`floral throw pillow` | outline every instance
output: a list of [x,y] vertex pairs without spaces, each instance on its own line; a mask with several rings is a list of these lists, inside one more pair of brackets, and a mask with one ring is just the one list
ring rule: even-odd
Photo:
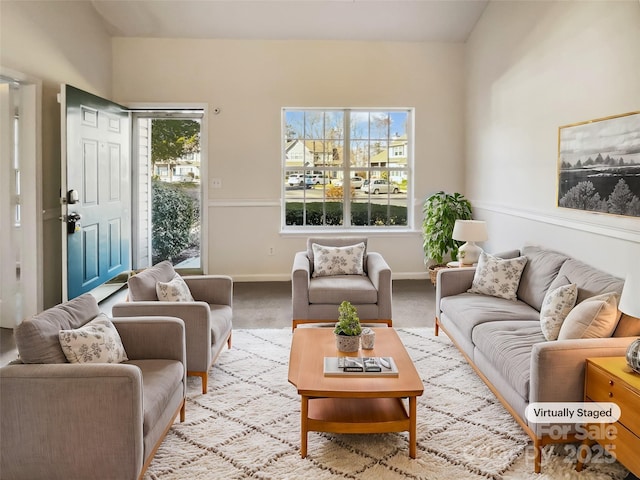
[[59,341],[67,360],[71,363],[119,363],[128,360],[123,344],[116,328],[105,314],[101,314],[78,329],[59,330]]
[[172,280],[168,282],[156,282],[156,292],[159,301],[188,302],[192,302],[194,300],[186,283],[180,275],[176,274]]
[[314,259],[314,270],[312,276],[317,277],[339,275],[364,275],[364,262],[365,244],[362,242],[355,245],[340,247],[325,246],[317,244],[312,244]]
[[576,283],[561,286],[546,294],[543,301],[540,313],[540,320],[542,332],[547,340],[557,340],[562,325],[565,319],[574,306],[577,298],[578,290]]
[[480,256],[471,287],[468,292],[488,295],[503,298],[514,301],[517,300],[517,292],[521,276],[527,261],[527,257],[523,256],[511,259],[504,259],[482,252]]

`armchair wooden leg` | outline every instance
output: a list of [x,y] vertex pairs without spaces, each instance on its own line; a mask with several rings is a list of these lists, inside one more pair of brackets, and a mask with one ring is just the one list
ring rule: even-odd
[[439,326],[438,319],[439,318],[435,317],[435,336],[438,336],[439,334]]
[[187,376],[197,376],[201,378],[202,384],[202,393],[205,394],[207,393],[207,386],[208,376],[207,372],[206,372],[187,371]]
[[229,335],[228,340],[227,338],[228,349],[231,349],[232,345],[232,332],[230,332]]
[[534,461],[534,472],[537,474],[541,473],[542,452],[543,442],[537,437],[534,441],[534,450],[535,454]]
[[180,421],[182,424],[185,420],[186,416],[186,400],[187,399],[183,400],[181,409],[180,410]]

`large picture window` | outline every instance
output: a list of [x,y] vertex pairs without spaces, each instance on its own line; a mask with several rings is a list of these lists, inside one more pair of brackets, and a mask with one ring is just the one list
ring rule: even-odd
[[283,228],[293,230],[300,227],[317,227],[341,229],[374,228],[410,228],[408,219],[413,152],[413,109],[302,109],[284,108],[282,118],[283,143],[282,158],[284,175],[283,194]]

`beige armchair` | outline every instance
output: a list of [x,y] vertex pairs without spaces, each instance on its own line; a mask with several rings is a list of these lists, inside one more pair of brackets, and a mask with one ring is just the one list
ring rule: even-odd
[[116,329],[128,359],[120,363],[69,363],[60,343],[59,330],[80,329],[96,317],[104,323],[94,296],[85,294],[77,298],[47,310],[23,322],[13,330],[20,358],[0,370],[0,418],[2,445],[0,452],[0,475],[4,479],[109,479],[135,480],[141,478],[178,414],[183,422],[185,415],[186,377],[184,324],[180,319],[167,317],[114,319],[111,323]]
[[128,301],[114,305],[112,311],[114,317],[126,317],[170,315],[181,319],[185,322],[187,366],[187,375],[201,377],[203,394],[207,392],[207,375],[209,369],[225,345],[231,348],[233,283],[231,277],[220,275],[182,276],[195,301],[189,302],[157,301],[156,282],[170,282],[176,274],[170,262],[164,261],[131,277],[128,282]]
[[[307,239],[307,250],[296,253],[292,269],[292,291],[293,329],[304,323],[331,323],[337,321],[339,303],[345,300],[349,301],[356,307],[360,319],[372,323],[383,323],[392,326],[392,288],[390,267],[379,253],[366,251],[367,237],[350,237],[318,238],[312,237]],[[364,242],[365,249],[363,260],[363,274],[346,274],[314,276],[314,263],[318,262],[314,255],[313,244],[331,247],[345,247],[355,245]]]

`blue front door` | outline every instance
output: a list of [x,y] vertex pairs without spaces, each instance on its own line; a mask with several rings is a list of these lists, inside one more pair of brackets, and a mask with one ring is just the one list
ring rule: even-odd
[[70,299],[92,290],[124,272],[130,270],[131,215],[130,116],[121,106],[68,85],[63,85],[62,95],[63,137],[63,156],[62,163],[63,233],[66,247],[65,264],[63,268],[63,298]]

